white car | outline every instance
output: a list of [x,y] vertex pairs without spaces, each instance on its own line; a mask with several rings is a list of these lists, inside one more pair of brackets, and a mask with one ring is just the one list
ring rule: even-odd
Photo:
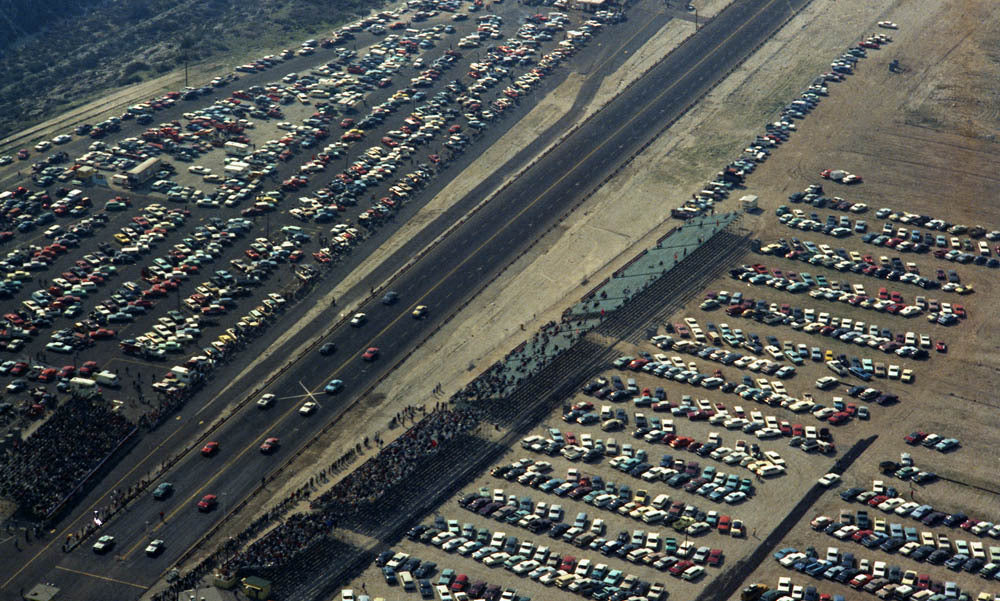
[[110,550],[115,544],[115,537],[108,535],[103,535],[95,542],[92,548],[95,553],[102,554]]
[[364,313],[356,313],[349,322],[352,327],[359,327],[363,325],[367,320],[367,315]]
[[194,174],[205,175],[211,174],[211,169],[203,166],[197,165],[193,165],[188,168],[189,172]]
[[268,393],[263,395],[256,403],[259,408],[265,409],[269,407],[274,403],[275,395],[271,393]]
[[303,406],[299,409],[299,413],[304,416],[307,416],[313,413],[318,407],[318,403],[312,401],[308,401],[303,404]]
[[823,486],[828,488],[834,485],[839,482],[840,478],[839,474],[833,473],[828,473],[818,479],[818,483]]
[[724,502],[731,504],[735,504],[744,501],[747,497],[746,493],[742,491],[735,491],[730,493],[724,497]]
[[145,548],[145,552],[147,556],[153,557],[160,554],[163,550],[165,546],[164,540],[159,539],[155,539],[149,543],[149,545]]

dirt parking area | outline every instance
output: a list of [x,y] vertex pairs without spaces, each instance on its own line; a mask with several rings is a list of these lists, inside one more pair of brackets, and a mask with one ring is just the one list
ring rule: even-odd
[[[814,232],[796,231],[774,220],[779,205],[839,218],[844,212],[793,204],[787,197],[813,183],[823,183],[825,194],[869,205],[867,213],[847,216],[867,221],[869,231],[880,232],[887,219],[874,215],[881,207],[935,217],[956,224],[996,229],[1000,219],[995,207],[981,199],[995,197],[1000,180],[996,177],[997,102],[994,88],[979,81],[996,75],[997,7],[985,2],[939,2],[885,5],[876,19],[898,22],[893,43],[868,55],[852,78],[831,88],[831,95],[801,124],[800,131],[751,177],[747,192],[760,195],[763,214],[746,222],[765,244],[781,238],[807,240],[866,255],[896,257],[914,263],[920,274],[934,279],[938,270],[955,270],[976,292],[966,296],[817,267],[778,257],[750,255],[745,261],[781,270],[824,274],[827,280],[861,284],[872,295],[881,287],[900,292],[909,304],[918,296],[966,307],[969,317],[950,327],[927,322],[922,316],[906,318],[740,282],[725,277],[712,285],[713,290],[741,291],[746,297],[828,313],[899,332],[913,332],[947,344],[947,354],[931,351],[929,360],[905,359],[782,326],[769,327],[749,320],[698,310],[699,299],[673,320],[688,316],[786,340],[914,370],[913,384],[877,378],[870,385],[899,395],[903,402],[886,408],[871,404],[872,421],[855,421],[834,431],[840,450],[862,437],[879,437],[844,476],[843,484],[824,495],[777,547],[815,548],[822,559],[830,545],[870,566],[877,561],[928,576],[932,583],[954,582],[972,597],[1000,592],[1000,585],[964,571],[957,572],[812,531],[807,521],[821,514],[837,519],[842,509],[867,509],[870,516],[940,538],[947,536],[956,552],[955,541],[982,542],[988,562],[995,538],[941,525],[930,527],[915,519],[842,500],[835,492],[851,486],[871,490],[875,479],[883,480],[907,501],[932,505],[935,511],[966,514],[979,521],[1000,521],[995,474],[996,443],[994,390],[998,368],[992,341],[997,315],[989,300],[997,293],[995,271],[984,265],[958,265],[928,254],[901,253],[862,242],[860,233],[840,240]],[[814,585],[820,593],[856,598],[868,594],[789,570],[770,557],[745,582],[763,582],[774,588],[780,576],[791,576],[793,584]],[[844,386],[826,393],[815,390],[814,379],[832,374],[820,363],[806,363],[786,385],[794,396],[810,391],[824,404],[846,392]],[[910,453],[916,467],[940,475],[940,480],[922,485],[879,473],[880,461],[901,461],[901,453]],[[905,445],[903,437],[916,430],[959,439],[962,446],[949,453]],[[832,168],[863,174],[864,183],[850,188],[819,179],[819,171]],[[729,98],[751,108],[764,106],[744,85]],[[862,18],[862,10],[838,4],[839,13],[847,23]],[[763,64],[755,85],[766,85],[769,67]],[[888,67],[897,58],[903,72],[891,73]],[[924,234],[932,230],[909,227]]]
[[[868,385],[899,396],[900,402],[886,407],[848,397],[846,385],[827,391],[816,390],[815,379],[833,374],[819,361],[808,360],[784,384],[791,396],[812,395],[818,403],[832,405],[836,397],[869,409],[872,418],[834,427],[813,416],[639,373],[635,375],[637,387],[662,387],[671,402],[689,396],[761,413],[792,424],[830,428],[839,455],[860,439],[878,437],[830,490],[820,496],[799,524],[781,535],[777,547],[814,548],[822,558],[831,546],[853,554],[856,567],[871,569],[878,562],[927,575],[932,583],[954,582],[971,596],[1000,591],[1000,587],[979,577],[812,531],[808,521],[821,514],[837,520],[842,510],[866,510],[869,516],[936,540],[981,542],[986,550],[1000,542],[986,534],[933,524],[841,499],[836,493],[851,486],[869,490],[880,479],[904,500],[990,522],[999,522],[996,477],[995,389],[998,367],[992,341],[996,312],[988,301],[996,292],[994,270],[985,265],[957,265],[929,254],[902,253],[864,243],[859,232],[842,239],[792,229],[775,219],[780,204],[812,213],[865,220],[869,231],[880,231],[888,219],[875,217],[881,207],[927,215],[957,224],[1000,230],[1000,214],[988,200],[998,193],[996,143],[998,104],[995,87],[999,7],[987,2],[937,2],[867,5],[815,2],[590,203],[584,212],[606,219],[601,195],[625,192],[641,197],[649,185],[668,190],[668,198],[684,198],[696,176],[703,178],[737,153],[745,140],[848,46],[875,30],[877,20],[898,22],[899,30],[881,30],[895,40],[860,62],[856,75],[830,87],[830,95],[799,126],[799,131],[751,176],[745,192],[759,195],[762,212],[743,221],[763,243],[795,237],[879,258],[899,257],[933,280],[938,269],[955,271],[976,290],[971,296],[922,288],[771,256],[748,255],[746,261],[776,270],[821,274],[831,283],[861,284],[871,296],[884,286],[912,304],[917,297],[965,306],[968,317],[948,326],[798,294],[721,278],[708,289],[739,291],[746,297],[852,320],[947,343],[947,352],[930,351],[928,359],[903,358],[781,325],[772,326],[699,308],[701,297],[668,320],[679,323],[686,317],[786,341],[914,371],[914,382],[877,377]],[[790,448],[788,436],[766,441],[716,425],[674,417],[677,433],[703,442],[715,431],[727,447],[740,439],[778,453],[787,462],[787,475],[754,483],[755,495],[739,506],[719,504],[661,483],[648,484],[610,468],[610,457],[586,466],[514,448],[505,462],[526,458],[551,461],[554,474],[564,478],[569,469],[665,495],[746,521],[746,541],[711,532],[694,542],[724,550],[723,571],[769,536],[787,512],[834,463],[834,458]],[[707,579],[691,585],[661,572],[471,514],[452,500],[439,511],[441,517],[549,545],[555,554],[587,557],[647,580],[664,582],[673,598],[694,599],[719,571],[709,567]],[[405,541],[396,549],[478,579],[511,587],[534,599],[569,596],[500,568],[491,569],[420,542]],[[527,259],[485,309],[495,312],[494,323],[515,323],[546,308],[522,297],[513,321],[500,319],[503,294],[518,294],[518,282],[534,282],[570,242],[571,223],[544,253]],[[742,582],[763,582],[774,588],[782,576],[844,598],[868,597],[844,585],[789,571],[770,556]],[[822,181],[826,194],[869,205],[866,213],[856,214],[792,204],[787,196]],[[606,521],[609,533],[640,528],[674,536],[671,527],[654,527],[565,498],[558,500],[570,521],[579,510]],[[880,462],[899,460],[907,452],[918,469],[938,474],[938,480],[921,484],[880,473]],[[481,487],[552,504],[553,496],[484,474],[466,493]],[[658,443],[637,442],[631,435],[636,414],[664,415],[624,405],[630,424],[614,438],[646,450],[654,466],[669,449]],[[959,439],[960,447],[947,453],[904,443],[903,436],[917,430]],[[371,596],[400,597],[400,589],[386,587],[380,571],[373,567],[351,586],[365,584]],[[718,368],[729,382],[763,375],[683,354],[702,371]],[[832,168],[862,174],[865,183],[850,188],[820,179],[819,171]],[[555,414],[536,433],[549,426],[607,440],[610,435],[594,427],[568,426]],[[746,469],[682,452],[678,457],[753,477]],[[617,346],[622,355],[660,352],[650,344]],[[631,230],[619,223],[614,234],[634,242],[643,234],[633,222]],[[464,327],[457,323],[442,334],[455,336]],[[466,352],[474,341],[468,336],[457,348]],[[892,59],[899,60],[900,73],[888,70]]]

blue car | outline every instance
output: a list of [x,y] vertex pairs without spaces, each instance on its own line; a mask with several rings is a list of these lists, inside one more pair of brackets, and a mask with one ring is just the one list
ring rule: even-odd
[[327,394],[333,394],[337,393],[342,390],[343,386],[344,386],[342,380],[334,379],[329,382],[324,389]]

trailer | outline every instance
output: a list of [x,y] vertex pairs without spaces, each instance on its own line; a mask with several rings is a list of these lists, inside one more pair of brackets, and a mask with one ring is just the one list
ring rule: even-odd
[[107,370],[103,370],[94,375],[94,381],[98,384],[110,387],[118,387],[120,384],[120,380],[116,373]]
[[234,141],[229,141],[224,144],[224,148],[227,155],[234,156],[244,157],[251,152],[250,146],[246,144]]
[[160,171],[162,164],[161,158],[155,157],[151,157],[141,163],[127,172],[127,180],[129,187],[135,188],[143,185],[152,178]]
[[742,210],[746,212],[752,212],[758,209],[758,195],[746,195],[741,197],[739,201],[739,205]]
[[89,378],[73,377],[70,381],[70,392],[73,397],[78,398],[90,398],[100,393],[95,381]]

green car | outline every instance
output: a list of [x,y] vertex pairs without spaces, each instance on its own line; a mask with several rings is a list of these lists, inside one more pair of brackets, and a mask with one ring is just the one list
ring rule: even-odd
[[161,482],[156,488],[153,493],[153,497],[159,500],[164,499],[171,495],[173,490],[173,485],[169,482]]

